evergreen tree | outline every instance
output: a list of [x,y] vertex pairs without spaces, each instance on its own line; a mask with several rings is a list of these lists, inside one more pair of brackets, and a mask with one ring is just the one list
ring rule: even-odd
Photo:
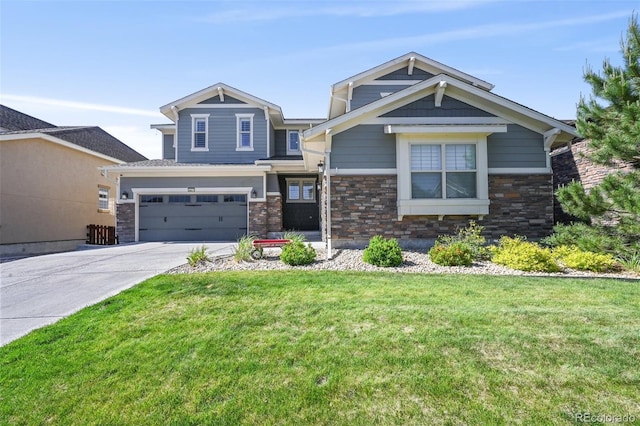
[[594,163],[621,169],[622,165],[631,165],[631,171],[621,170],[610,174],[598,185],[587,192],[580,183],[574,182],[558,190],[557,196],[565,211],[597,228],[594,232],[618,239],[626,249],[640,250],[640,32],[636,13],[630,19],[625,41],[621,42],[623,61],[623,66],[613,66],[608,59],[604,59],[602,73],[596,73],[589,66],[585,71],[584,79],[592,87],[592,94],[588,100],[582,97],[578,104],[576,126],[579,132],[588,142],[590,150],[589,159]]

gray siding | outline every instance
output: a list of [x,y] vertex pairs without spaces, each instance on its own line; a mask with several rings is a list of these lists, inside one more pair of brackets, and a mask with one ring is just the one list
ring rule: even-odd
[[431,95],[414,102],[413,102],[386,114],[382,117],[495,117],[492,114],[445,95],[442,100],[441,107],[435,107],[435,95]]
[[[181,110],[177,128],[178,146],[177,161],[189,163],[236,164],[250,164],[259,159],[267,158],[267,123],[264,117],[264,110],[257,108],[230,108],[226,109],[216,108],[209,109],[198,108]],[[209,114],[208,127],[208,152],[198,151],[191,151],[192,135],[192,121],[191,114]],[[237,121],[236,114],[254,114],[253,121],[253,151],[236,151],[237,141]]]
[[507,133],[495,133],[487,137],[488,163],[488,168],[535,168],[546,167],[546,154],[542,135],[518,125],[513,124],[509,124]]
[[227,96],[225,93],[224,98],[224,103],[220,101],[220,99],[219,95],[217,95],[213,97],[200,102],[198,103],[201,104],[244,104],[246,103],[230,96]]
[[331,163],[331,168],[396,168],[396,138],[395,134],[385,134],[384,129],[382,125],[360,125],[333,136],[332,142]]
[[355,87],[353,90],[353,96],[351,102],[351,108],[356,109],[362,106],[382,98],[381,93],[393,93],[411,86],[407,84],[408,85],[366,85]]
[[259,198],[264,197],[263,188],[263,178],[260,176],[251,176],[243,177],[238,177],[122,177],[120,183],[121,192],[128,191],[130,198],[132,193],[131,188],[183,188],[194,187],[198,188],[211,187],[251,187],[256,190]]
[[267,174],[267,192],[280,192],[279,182],[278,181],[278,175],[276,174]]
[[163,151],[162,158],[165,159],[175,159],[175,158],[174,135],[163,135]]
[[421,69],[414,67],[412,75],[408,75],[408,66],[390,73],[379,78],[376,80],[426,80],[433,77],[435,75]]

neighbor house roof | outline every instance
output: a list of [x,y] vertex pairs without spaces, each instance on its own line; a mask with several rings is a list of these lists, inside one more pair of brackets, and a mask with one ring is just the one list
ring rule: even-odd
[[0,104],[0,136],[4,139],[25,139],[35,137],[47,136],[70,143],[77,146],[123,162],[132,162],[146,160],[147,158],[102,129],[96,126],[56,126],[7,107]]
[[0,104],[0,131],[12,131],[29,130],[47,128],[57,127],[52,124],[15,110]]

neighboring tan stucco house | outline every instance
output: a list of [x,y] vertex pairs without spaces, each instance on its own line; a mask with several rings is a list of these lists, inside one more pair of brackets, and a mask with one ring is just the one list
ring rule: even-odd
[[329,246],[363,246],[375,235],[397,238],[404,246],[431,244],[440,234],[451,233],[472,219],[481,221],[489,238],[513,233],[539,239],[551,232],[553,224],[552,174],[549,151],[577,136],[573,127],[495,94],[491,84],[416,53],[409,53],[332,85],[328,117],[320,119],[285,119],[280,107],[220,82],[159,108],[171,123],[151,126],[162,133],[163,159],[105,167],[107,174],[118,179],[117,224],[120,241],[209,240],[233,240],[241,235],[274,236],[285,230],[318,230]]
[[59,127],[4,106],[0,106],[0,255],[5,256],[47,253],[74,249],[86,239],[87,225],[91,224],[115,226],[115,181],[105,177],[98,168],[127,162],[145,160],[143,156],[98,127]]

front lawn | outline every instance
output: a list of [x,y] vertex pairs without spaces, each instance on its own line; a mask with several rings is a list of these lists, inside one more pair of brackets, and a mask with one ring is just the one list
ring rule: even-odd
[[596,416],[623,416],[640,424],[640,285],[638,281],[490,276],[290,271],[286,272],[236,272],[158,276],[119,295],[0,348],[0,424],[230,424],[349,424],[575,424]]

